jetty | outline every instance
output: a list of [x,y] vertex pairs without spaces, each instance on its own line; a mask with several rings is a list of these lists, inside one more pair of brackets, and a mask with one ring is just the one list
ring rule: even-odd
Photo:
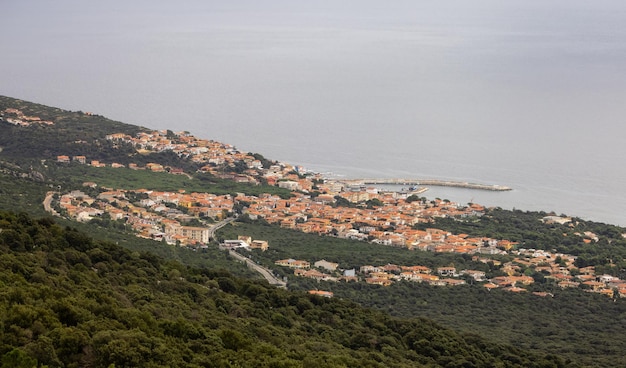
[[507,186],[486,184],[473,183],[460,181],[441,180],[431,179],[412,179],[390,178],[384,178],[380,179],[355,179],[341,180],[342,183],[352,186],[367,185],[397,185],[420,186],[437,186],[454,187],[470,189],[496,191],[509,191],[513,189]]

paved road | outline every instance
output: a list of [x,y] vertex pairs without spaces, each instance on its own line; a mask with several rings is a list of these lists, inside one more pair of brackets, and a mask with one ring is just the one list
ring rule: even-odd
[[253,261],[246,257],[232,250],[229,250],[229,254],[233,257],[237,259],[246,263],[248,267],[260,273],[271,285],[275,285],[279,287],[285,288],[287,287],[287,283],[280,279],[274,276],[271,271],[267,268],[257,264]]
[[[270,269],[264,267],[257,264],[253,261],[246,257],[232,250],[229,250],[229,255],[234,258],[246,263],[247,266],[252,269],[261,274],[271,285],[275,285],[282,288],[286,288],[287,283],[273,275]],[[229,223],[235,220],[237,218],[228,218],[217,223],[211,227],[209,235],[210,239],[214,239],[215,232]],[[220,246],[220,249],[227,249],[221,246]]]
[[223,227],[227,224],[234,221],[236,219],[234,218],[227,218],[213,225],[209,230],[209,239],[214,239],[214,235],[216,231]]
[[50,213],[55,216],[61,216],[51,207],[51,203],[53,196],[56,192],[52,191],[48,191],[45,198],[43,204],[45,211]]

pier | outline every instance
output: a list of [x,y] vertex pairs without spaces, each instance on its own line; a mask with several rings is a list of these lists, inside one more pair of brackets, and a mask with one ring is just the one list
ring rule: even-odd
[[422,186],[440,186],[464,188],[480,190],[499,191],[509,191],[513,189],[507,186],[484,184],[457,181],[428,179],[397,179],[356,179],[342,180],[340,181],[348,185],[399,185]]

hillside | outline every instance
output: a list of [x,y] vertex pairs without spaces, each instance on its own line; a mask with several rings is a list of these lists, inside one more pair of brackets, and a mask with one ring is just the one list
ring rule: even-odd
[[32,159],[50,158],[65,154],[73,155],[90,154],[98,155],[100,159],[109,159],[128,160],[128,156],[135,152],[119,146],[113,149],[112,144],[108,144],[105,139],[107,132],[111,130],[134,134],[147,129],[110,120],[101,116],[86,114],[82,112],[75,112],[49,107],[7,97],[0,96],[0,111],[7,109],[14,112],[5,112],[3,118],[4,124],[0,138],[0,146],[4,157],[8,157],[20,161]]
[[[146,302],[160,303],[157,293],[169,307],[182,300],[191,310],[182,314],[163,314],[152,307],[139,313],[152,329],[161,316],[204,331],[198,336],[223,339],[220,331],[235,328],[246,349],[224,349],[224,339],[212,350],[214,366],[229,366],[220,357],[237,360],[254,353],[260,357],[259,366],[340,366],[415,366],[430,364],[448,366],[525,366],[528,359],[542,366],[559,366],[612,367],[626,364],[622,353],[626,347],[626,229],[542,212],[509,211],[477,205],[457,206],[445,200],[429,201],[416,195],[395,198],[385,193],[373,196],[350,188],[336,192],[338,184],[253,153],[241,152],[231,145],[193,137],[185,132],[156,132],[81,112],[67,111],[0,96],[0,209],[21,215],[4,213],[0,236],[11,251],[7,256],[54,273],[47,264],[49,255],[69,252],[82,260],[80,281],[94,290],[113,286],[112,310],[141,307]],[[270,288],[259,275],[218,248],[217,242],[242,236],[269,242],[269,250],[238,250],[246,256],[287,280],[291,293]],[[177,365],[213,366],[199,357],[189,358],[199,348],[188,346],[189,335],[173,336],[126,321],[118,314],[111,316],[117,329],[144,333],[138,341],[166,341],[179,337],[171,354]],[[37,355],[32,342],[42,334],[11,321],[1,325],[8,339],[22,338],[6,344],[1,353],[25,354],[53,367],[68,365],[59,357]],[[134,365],[126,357],[119,361],[74,352],[70,360],[79,366]],[[26,289],[39,287],[22,268],[10,267],[6,285]],[[98,249],[121,258],[107,258],[106,268],[130,273],[123,282],[98,268],[90,254]],[[292,259],[313,265],[319,261],[338,265],[332,273],[318,267],[299,272],[277,263]],[[151,298],[134,300],[123,288],[136,284],[150,291]],[[230,216],[238,219],[210,238],[208,228]],[[416,343],[405,336],[420,325],[437,330],[423,333]],[[76,265],[71,260],[64,273],[44,278],[61,277],[56,285],[63,285]],[[333,292],[335,299],[322,299],[304,294],[310,290]],[[84,322],[96,315],[90,302],[81,307]],[[34,290],[27,302],[40,308],[42,291]],[[320,361],[294,352],[319,349]],[[249,322],[258,327],[270,322],[269,332],[248,331]],[[224,319],[220,312],[234,318],[224,325],[206,322],[213,318]],[[259,339],[273,346],[259,350],[252,342]],[[155,287],[156,282],[174,287],[175,294]],[[352,282],[336,282],[352,269]],[[95,296],[81,291],[79,295],[87,301]],[[363,313],[357,324],[349,313]],[[44,211],[44,197],[50,199],[50,208]],[[185,230],[203,237],[182,236]],[[219,310],[199,313],[210,305]],[[95,341],[84,348],[93,353]],[[363,331],[358,344],[354,331]],[[226,298],[228,309],[216,301]],[[300,308],[323,308],[325,313]],[[60,298],[72,298],[69,289]],[[60,325],[46,325],[49,332]],[[92,338],[96,331],[85,326]],[[155,358],[154,366],[165,364]],[[276,298],[289,302],[275,304]],[[149,342],[150,349],[161,345]]]
[[[294,276],[292,271],[283,267],[274,271],[289,278],[289,289],[296,290],[318,289],[332,292],[335,296],[357,302],[364,306],[378,309],[395,316],[428,318],[457,331],[468,331],[519,347],[538,352],[551,352],[578,362],[585,366],[612,367],[626,365],[623,354],[626,343],[626,304],[623,299],[614,299],[573,289],[562,290],[553,281],[546,279],[533,285],[530,290],[546,290],[550,294],[513,293],[500,289],[488,290],[478,283],[451,287],[433,286],[422,283],[403,281],[385,287],[358,282],[317,281],[313,279]],[[275,260],[291,257],[312,263],[324,259],[339,263],[340,267],[348,269],[370,264],[425,265],[431,267],[453,265],[457,268],[486,269],[484,265],[469,258],[452,254],[412,251],[328,237],[322,237],[255,223],[237,223],[219,230],[219,236],[228,239],[244,233],[256,239],[267,239],[271,245],[268,251],[243,252],[256,262],[270,266]]]
[[105,367],[113,364],[117,367],[219,367],[236,366],[299,367],[412,367],[421,366],[470,367],[548,367],[565,366],[565,362],[554,356],[539,356],[474,336],[456,334],[424,319],[400,319],[362,308],[351,302],[280,290],[258,282],[234,278],[225,271],[191,269],[174,262],[167,262],[147,253],[130,252],[110,243],[97,241],[71,228],[62,228],[48,219],[35,220],[24,214],[18,215],[0,212],[0,322],[3,332],[0,338],[0,354],[4,366],[21,367],[44,365],[51,367]]

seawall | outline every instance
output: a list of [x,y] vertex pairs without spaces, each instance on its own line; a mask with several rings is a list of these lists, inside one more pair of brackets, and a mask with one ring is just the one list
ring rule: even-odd
[[426,179],[401,179],[397,178],[395,179],[358,179],[342,180],[340,181],[348,185],[401,185],[424,186],[440,186],[455,187],[480,190],[499,191],[509,191],[513,189],[507,186],[484,184],[457,181]]

